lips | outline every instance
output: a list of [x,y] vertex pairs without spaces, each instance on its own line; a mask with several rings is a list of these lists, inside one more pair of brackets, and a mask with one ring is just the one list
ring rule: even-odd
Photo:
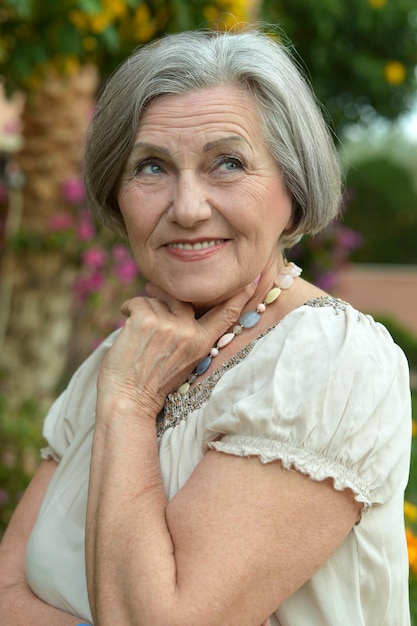
[[189,242],[181,242],[171,243],[167,244],[167,247],[172,249],[189,250],[201,250],[210,248],[220,244],[226,240],[220,239],[213,239],[211,240],[206,240],[193,243]]

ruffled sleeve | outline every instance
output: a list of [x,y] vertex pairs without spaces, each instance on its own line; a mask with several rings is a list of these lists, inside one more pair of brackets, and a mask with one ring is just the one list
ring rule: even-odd
[[45,459],[52,458],[58,462],[60,462],[65,453],[81,429],[90,430],[95,418],[96,394],[96,385],[99,370],[104,357],[120,331],[118,329],[106,339],[100,345],[84,362],[74,374],[67,387],[52,405],[44,421],[43,430],[43,435],[48,445],[41,450],[41,457]]
[[365,509],[388,500],[400,484],[406,485],[410,450],[411,416],[408,366],[404,354],[392,340],[386,329],[371,318],[356,311],[348,305],[315,307],[304,305],[286,317],[277,327],[258,342],[249,358],[232,375],[221,380],[212,396],[211,414],[215,416],[207,431],[207,447],[234,455],[257,455],[264,463],[280,460],[285,468],[293,467],[317,480],[332,478],[336,490],[351,488],[357,501],[363,503]]

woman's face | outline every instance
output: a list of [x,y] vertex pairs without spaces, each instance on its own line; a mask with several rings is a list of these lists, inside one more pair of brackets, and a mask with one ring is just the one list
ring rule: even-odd
[[190,94],[162,96],[152,102],[142,115],[134,146],[125,164],[118,193],[118,201],[135,259],[146,279],[181,300],[200,306],[213,306],[237,292],[261,274],[270,274],[273,281],[281,257],[277,243],[282,233],[291,224],[291,200],[283,184],[281,173],[265,145],[256,102],[253,96],[237,87],[221,86]]

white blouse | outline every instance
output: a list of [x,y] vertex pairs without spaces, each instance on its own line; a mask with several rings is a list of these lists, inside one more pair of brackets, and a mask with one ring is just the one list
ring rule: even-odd
[[[316,480],[332,478],[335,490],[350,488],[363,507],[362,518],[331,558],[270,617],[272,626],[333,626],[340,624],[359,626],[408,626],[410,622],[408,603],[408,561],[403,518],[403,496],[408,477],[411,437],[411,412],[407,361],[384,327],[340,300],[327,297],[311,300],[289,314],[184,396],[169,394],[157,424],[161,470],[167,497],[171,499],[187,480],[209,447],[233,455],[257,455],[264,463],[280,460],[286,468],[292,467]],[[43,458],[55,458],[59,463],[44,499],[27,548],[26,563],[27,580],[35,593],[46,602],[92,622],[86,587],[84,540],[89,467],[95,415],[97,374],[102,360],[115,338],[117,330],[84,362],[49,411],[43,429],[48,445],[42,452]]]

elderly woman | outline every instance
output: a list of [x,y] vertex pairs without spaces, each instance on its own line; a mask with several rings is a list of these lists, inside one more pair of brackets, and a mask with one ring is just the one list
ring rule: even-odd
[[134,297],[122,306],[127,319],[123,329],[111,335],[81,367],[45,419],[44,433],[48,444],[42,462],[5,535],[1,553],[0,624],[4,626],[93,623],[100,626],[257,626],[268,621],[272,626],[409,625],[407,594],[408,563],[402,516],[403,495],[408,473],[411,424],[407,368],[404,356],[381,325],[300,278],[298,267],[285,261],[284,252],[306,233],[317,233],[338,213],[341,178],[332,141],[310,90],[281,45],[256,30],[235,34],[196,32],[169,36],[138,51],[114,74],[100,98],[88,140],[85,169],[90,208],[101,221],[127,234],[135,258],[148,282],[145,297]]

